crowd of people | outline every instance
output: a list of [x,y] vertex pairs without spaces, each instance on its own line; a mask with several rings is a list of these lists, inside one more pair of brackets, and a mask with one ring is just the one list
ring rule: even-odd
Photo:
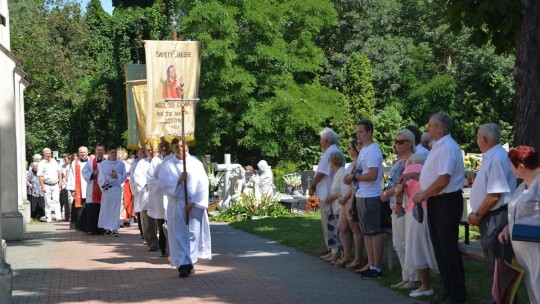
[[160,255],[167,258],[172,266],[176,267],[181,278],[195,273],[194,264],[200,259],[211,259],[211,240],[208,216],[206,210],[208,208],[209,186],[207,175],[203,165],[197,158],[190,155],[186,144],[184,153],[182,139],[176,138],[170,143],[162,141],[154,150],[149,144],[137,151],[137,155],[129,158],[126,150],[113,146],[106,147],[100,144],[95,147],[95,154],[89,155],[87,146],[80,146],[76,155],[64,154],[61,162],[53,157],[50,148],[43,149],[43,160],[39,154],[35,155],[27,176],[28,199],[31,204],[31,217],[45,222],[60,221],[70,221],[70,227],[87,234],[119,237],[119,231],[122,226],[129,227],[132,222],[136,222],[144,244],[148,246],[150,252],[160,251]]
[[[321,222],[325,245],[320,258],[338,267],[353,269],[364,279],[375,279],[383,277],[383,230],[381,224],[381,202],[389,202],[392,210],[392,241],[401,265],[402,279],[391,287],[410,289],[410,297],[431,296],[436,294],[431,284],[432,271],[440,273],[442,289],[438,298],[441,303],[464,303],[467,296],[464,267],[458,243],[460,222],[463,210],[463,190],[465,176],[463,153],[451,134],[452,120],[444,113],[435,113],[430,118],[423,134],[417,126],[409,125],[395,134],[394,149],[397,159],[390,169],[388,181],[383,178],[383,157],[380,147],[373,141],[374,127],[370,120],[361,120],[356,125],[356,138],[349,144],[347,153],[354,160],[346,169],[344,153],[338,148],[339,136],[329,127],[320,132],[320,144],[323,151],[315,176],[309,187],[309,194],[317,197],[321,204]],[[501,128],[493,122],[479,126],[477,134],[477,144],[484,157],[471,189],[470,204],[472,210],[467,219],[469,224],[478,226],[489,279],[493,282],[496,261],[502,259],[510,262],[514,257],[524,270],[524,280],[531,303],[540,303],[540,263],[540,241],[524,241],[513,234],[513,226],[517,224],[540,227],[540,165],[535,148],[524,146],[515,147],[508,152],[501,146]],[[517,178],[524,180],[516,190]],[[368,259],[362,257],[364,249]]]
[[[373,136],[375,130],[371,121],[364,119],[356,124],[356,138],[349,144],[347,154],[354,160],[347,168],[345,155],[338,146],[338,134],[328,127],[320,132],[320,144],[323,151],[314,177],[309,187],[309,194],[317,197],[321,203],[321,222],[325,245],[320,258],[338,267],[352,269],[364,279],[383,278],[383,231],[381,223],[381,207],[386,200],[392,208],[392,241],[401,265],[402,279],[391,287],[410,289],[410,297],[431,296],[435,294],[431,282],[432,272],[439,272],[442,282],[441,303],[462,303],[466,301],[465,273],[458,243],[460,222],[463,210],[463,188],[465,176],[463,153],[451,135],[452,120],[444,112],[431,115],[424,134],[414,125],[407,126],[395,134],[394,149],[397,159],[390,169],[387,181],[383,176],[383,155]],[[203,164],[184,147],[181,139],[175,138],[171,144],[163,140],[156,149],[147,144],[138,151],[136,157],[127,159],[126,151],[113,146],[96,145],[94,155],[89,155],[87,147],[80,147],[77,154],[62,156],[63,164],[53,158],[50,148],[43,149],[43,157],[35,155],[27,175],[27,185],[32,217],[48,222],[57,221],[70,221],[72,227],[86,233],[119,237],[119,227],[137,221],[141,237],[151,252],[160,251],[161,257],[167,257],[183,278],[195,273],[194,265],[199,259],[211,259],[211,240],[208,216],[209,180]],[[472,211],[467,217],[468,224],[478,226],[489,279],[493,281],[496,261],[502,259],[510,262],[514,257],[524,270],[524,280],[531,303],[540,303],[540,244],[537,239],[525,241],[514,234],[514,226],[540,227],[540,166],[536,149],[526,146],[515,147],[508,152],[501,146],[501,128],[492,122],[478,127],[477,143],[483,157],[470,192],[470,204]],[[259,184],[262,193],[273,191],[271,169],[264,160],[257,165],[264,173],[253,181]],[[523,180],[517,187],[517,179]]]

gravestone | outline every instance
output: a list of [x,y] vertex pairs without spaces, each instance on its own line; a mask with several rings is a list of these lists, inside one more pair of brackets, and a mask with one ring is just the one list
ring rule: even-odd
[[314,171],[303,171],[301,174],[301,186],[304,193],[302,194],[306,194],[308,192],[309,186],[314,178],[316,172]]

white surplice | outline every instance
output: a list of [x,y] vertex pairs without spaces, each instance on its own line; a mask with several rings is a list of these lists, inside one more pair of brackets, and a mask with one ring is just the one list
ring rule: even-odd
[[140,211],[140,207],[138,199],[138,193],[135,185],[134,178],[134,173],[138,163],[140,160],[140,158],[136,158],[132,163],[130,168],[129,171],[130,181],[130,185],[131,191],[133,195],[133,208],[135,213],[139,213]]
[[[99,161],[95,158],[96,159],[89,159],[84,166],[83,170],[82,171],[82,176],[85,180],[87,184],[86,191],[86,202],[87,204],[96,203],[96,198],[93,197],[93,195],[94,183],[98,181],[97,180],[98,177],[93,175],[94,167],[94,160],[95,162]],[[97,168],[99,173],[99,164],[101,163],[97,163]],[[103,159],[102,162],[104,161]]]
[[165,156],[161,155],[158,155],[151,160],[150,166],[148,169],[146,178],[149,192],[149,196],[147,208],[148,216],[149,216],[155,219],[165,219],[165,212],[167,201],[167,199],[164,194],[159,179],[159,173],[163,164],[172,158],[170,155]]
[[211,259],[211,244],[210,229],[208,217],[206,210],[208,206],[209,190],[209,182],[203,164],[197,159],[188,154],[186,157],[187,174],[188,202],[196,204],[189,214],[189,228],[185,221],[185,211],[184,184],[178,184],[178,180],[183,169],[183,161],[175,157],[169,161],[164,163],[160,171],[159,177],[162,188],[165,194],[169,197],[167,214],[168,236],[171,265],[177,267],[183,265],[192,265],[196,263],[198,259]]
[[[81,162],[78,158],[71,163],[69,170],[69,176],[67,181],[67,185],[66,187],[68,191],[75,191],[76,187],[76,177],[78,173],[80,177],[81,194],[81,198],[86,200],[87,192],[87,182],[84,178],[82,173],[84,168],[86,165],[90,160],[88,160],[84,162]],[[77,174],[76,170],[76,166],[77,162],[79,165],[79,171]]]
[[[99,214],[98,227],[108,230],[118,230],[120,226],[119,214],[120,214],[122,191],[123,191],[122,187],[127,175],[125,165],[122,160],[103,160],[98,166],[98,183],[102,191],[101,209]],[[109,175],[113,172],[117,172],[118,178],[113,178]],[[103,187],[107,184],[109,185],[108,190]]]
[[134,172],[132,180],[133,184],[135,190],[136,188],[136,197],[135,195],[136,202],[139,207],[139,212],[147,210],[148,199],[149,193],[147,184],[147,180],[146,176],[149,168],[151,159],[145,158],[138,162]]

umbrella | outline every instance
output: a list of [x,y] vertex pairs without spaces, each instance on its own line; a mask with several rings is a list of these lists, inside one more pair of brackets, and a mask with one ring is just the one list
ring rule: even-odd
[[517,265],[511,264],[502,258],[498,258],[495,260],[494,279],[493,277],[492,295],[495,300],[497,304],[508,304],[513,303],[517,290],[522,279],[523,278],[524,270]]

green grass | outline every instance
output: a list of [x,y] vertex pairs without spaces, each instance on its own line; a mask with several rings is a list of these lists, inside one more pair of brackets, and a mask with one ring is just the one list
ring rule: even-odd
[[[269,218],[252,221],[243,221],[230,223],[231,226],[267,239],[269,239],[308,254],[315,255],[323,248],[323,239],[319,211],[314,213],[290,217],[276,218]],[[468,303],[491,303],[491,283],[487,275],[487,271],[484,262],[482,262],[463,257],[466,283],[468,294]],[[379,281],[381,285],[389,287],[401,280],[401,270],[398,263],[394,263],[394,270],[391,272],[386,271],[383,279]],[[522,283],[518,291],[519,303],[529,303],[528,298],[524,284]],[[441,291],[440,275],[435,275],[431,281],[436,291]],[[410,291],[400,290],[400,292],[407,296]],[[386,247],[388,237],[384,235]]]
[[268,218],[252,221],[243,221],[230,223],[231,226],[267,239],[273,240],[281,244],[294,248],[299,251],[309,254],[316,255],[319,251],[323,249],[324,240],[322,234],[320,215],[319,211],[314,213],[289,217]]

